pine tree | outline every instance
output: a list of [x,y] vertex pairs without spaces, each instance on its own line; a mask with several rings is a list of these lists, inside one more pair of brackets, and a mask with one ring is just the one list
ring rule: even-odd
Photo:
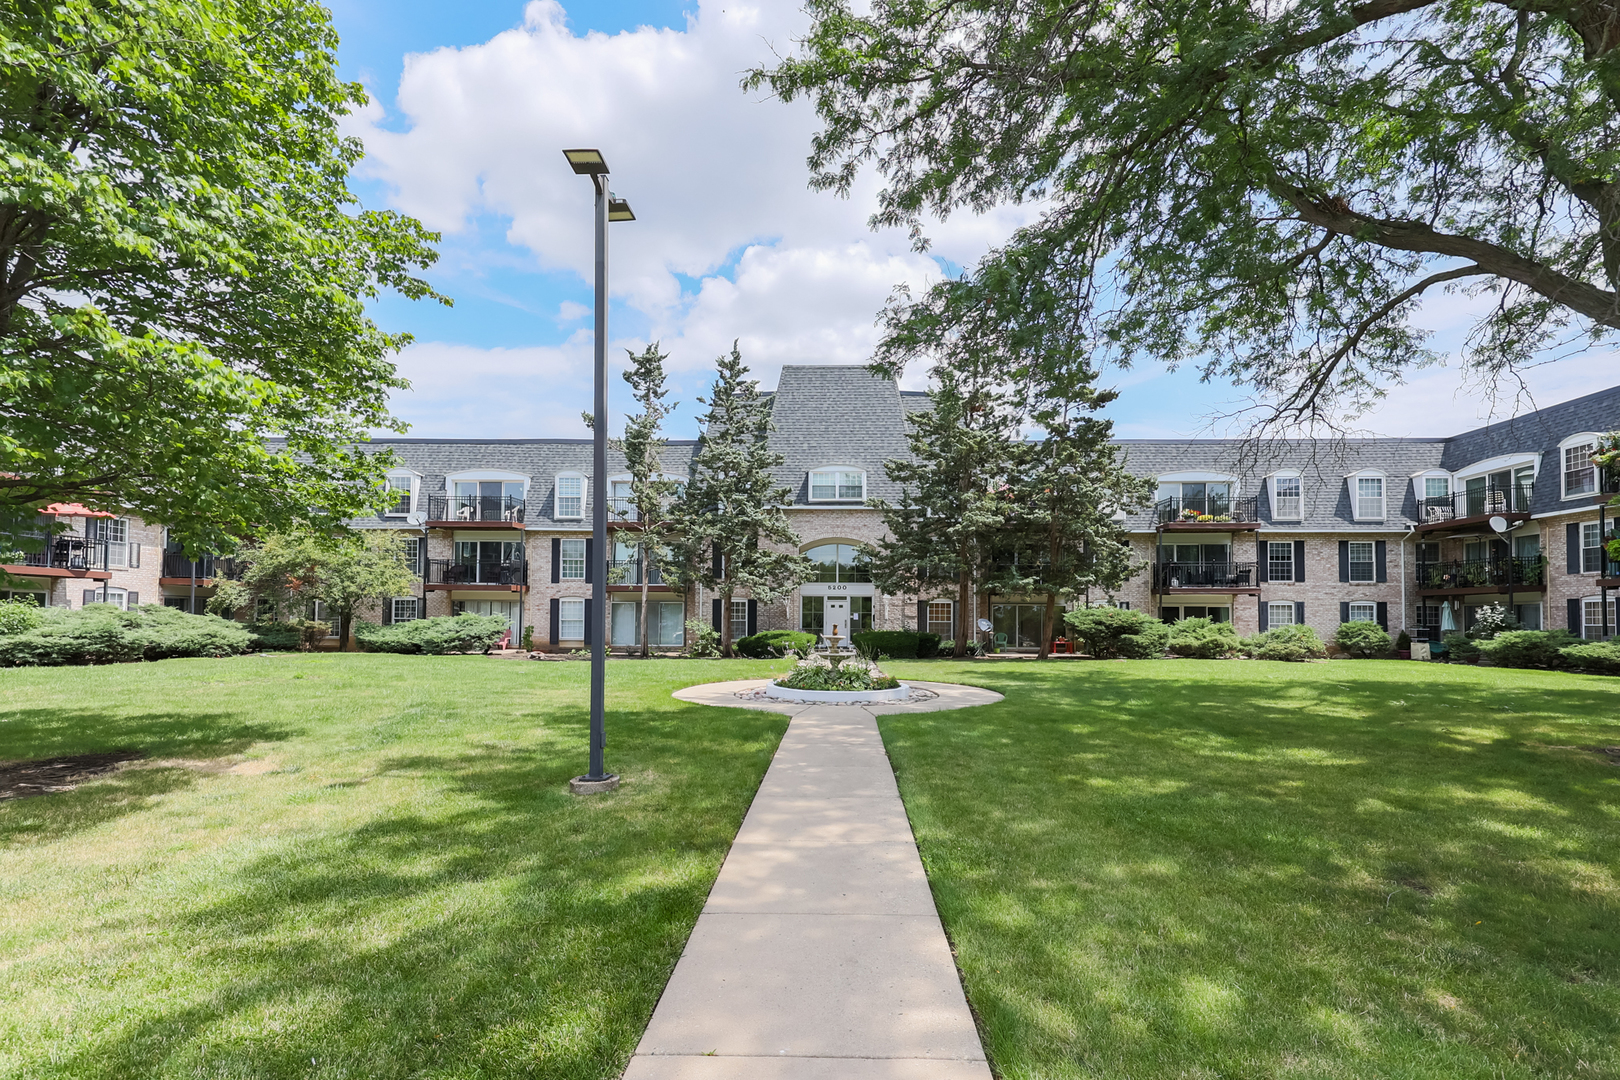
[[923,594],[947,581],[955,583],[957,625],[954,654],[963,657],[974,637],[978,585],[994,572],[994,557],[1013,511],[1003,484],[1016,461],[1018,414],[1008,393],[980,371],[941,362],[934,370],[933,408],[909,416],[911,459],[885,462],[889,477],[903,487],[898,506],[874,500],[872,504],[882,511],[888,534],[878,545],[867,549],[875,582],[886,592]]
[[666,444],[662,431],[662,422],[677,406],[665,403],[667,392],[664,362],[667,358],[655,341],[639,354],[630,353],[632,367],[623,374],[641,411],[627,418],[623,439],[614,440],[615,447],[624,453],[630,478],[631,495],[628,506],[612,508],[622,524],[618,532],[619,541],[635,550],[641,569],[640,656],[649,656],[649,629],[648,616],[651,573],[655,567],[662,569],[667,584],[677,584],[677,569],[669,554],[677,530],[676,507],[681,483],[663,472],[663,456]]
[[691,465],[691,477],[680,505],[678,546],[687,577],[720,594],[722,615],[720,630],[722,655],[733,656],[730,608],[736,592],[743,589],[757,602],[769,603],[786,595],[811,575],[808,560],[794,551],[773,550],[772,544],[796,548],[799,540],[782,509],[791,499],[791,492],[771,474],[785,460],[769,448],[770,403],[760,396],[735,343],[729,356],[718,357],[718,375],[708,399],[697,399],[710,408],[700,420],[702,429]]

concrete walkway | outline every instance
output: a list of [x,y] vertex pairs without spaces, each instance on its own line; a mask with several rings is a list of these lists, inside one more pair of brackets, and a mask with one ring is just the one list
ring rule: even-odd
[[990,1080],[990,1074],[872,713],[955,708],[1001,700],[994,692],[945,684],[915,683],[939,694],[929,701],[870,707],[788,705],[740,700],[736,695],[763,684],[755,681],[693,687],[675,696],[708,704],[774,708],[794,716],[624,1078],[630,1080]]

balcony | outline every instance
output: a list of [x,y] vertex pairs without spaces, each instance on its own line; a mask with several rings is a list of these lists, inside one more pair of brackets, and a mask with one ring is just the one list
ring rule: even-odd
[[1155,565],[1153,587],[1158,592],[1184,591],[1215,592],[1258,592],[1256,562],[1228,562],[1163,562]]
[[1421,562],[1416,565],[1416,584],[1421,593],[1487,593],[1506,592],[1509,588],[1534,589],[1543,587],[1545,559],[1539,556],[1530,558],[1501,558],[1478,560],[1456,560],[1448,562]]
[[522,561],[461,561],[441,559],[428,559],[426,586],[431,589],[483,589],[517,591],[527,585],[526,563]]
[[463,525],[481,525],[487,527],[522,527],[525,521],[525,499],[509,496],[455,495],[451,496],[430,496],[427,501],[427,520],[429,525],[445,527]]
[[[6,565],[16,568],[11,572],[43,576],[83,576],[106,578],[111,567],[111,543],[105,539],[92,539],[76,534],[35,534],[24,534],[23,540],[34,542],[29,546],[42,546],[42,550],[24,550],[20,562]],[[17,544],[16,539],[8,538],[0,543]]]
[[1232,531],[1236,528],[1246,530],[1258,524],[1258,500],[1257,496],[1235,499],[1222,495],[1207,495],[1202,497],[1184,498],[1173,497],[1160,500],[1154,504],[1155,521],[1162,528],[1173,531]]
[[243,569],[234,559],[206,555],[197,560],[189,560],[183,552],[165,551],[162,556],[162,580],[166,583],[173,580],[188,581],[210,581],[217,578],[236,580],[241,577]]
[[1620,560],[1609,557],[1607,553],[1609,545],[1620,539],[1620,532],[1612,532],[1607,535],[1601,557],[1601,564],[1600,579],[1598,583],[1600,588],[1620,588]]
[[1431,532],[1483,523],[1493,516],[1503,516],[1513,520],[1526,520],[1530,512],[1532,490],[1529,484],[1506,487],[1488,487],[1420,500],[1418,532]]
[[613,497],[608,500],[609,523],[634,523],[639,520],[638,511],[632,500],[628,497]]
[[[610,586],[641,586],[643,582],[641,559],[626,560],[610,562],[608,568],[608,582]],[[660,586],[664,584],[661,569],[656,565],[651,565],[646,575],[645,584],[652,586]]]

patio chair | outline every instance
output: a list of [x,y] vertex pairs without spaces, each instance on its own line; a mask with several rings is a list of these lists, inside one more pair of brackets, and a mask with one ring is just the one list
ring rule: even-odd
[[466,521],[476,520],[477,516],[477,507],[469,503],[458,508],[455,515],[457,520]]
[[1006,648],[1008,643],[1008,635],[1004,633],[996,633],[994,636],[994,645],[995,651],[999,652]]

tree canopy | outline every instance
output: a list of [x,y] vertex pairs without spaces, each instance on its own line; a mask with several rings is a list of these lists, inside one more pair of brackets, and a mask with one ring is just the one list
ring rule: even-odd
[[[1620,14],[1614,3],[1579,0],[1315,0],[1279,5],[1227,0],[879,0],[863,15],[845,0],[808,0],[813,25],[797,54],[749,78],[785,99],[812,98],[824,123],[810,156],[814,184],[848,193],[862,165],[874,163],[886,180],[874,224],[911,226],[921,246],[923,216],[1039,199],[1047,211],[975,271],[992,288],[1045,292],[1070,310],[1100,360],[1186,362],[1255,387],[1280,421],[1310,420],[1363,410],[1409,369],[1433,359],[1426,330],[1410,321],[1420,297],[1458,288],[1482,295],[1464,352],[1467,363],[1496,374],[1525,362],[1558,339],[1602,339],[1620,327]],[[966,309],[931,302],[920,317],[968,320]],[[891,312],[891,333],[915,310]]]
[[0,525],[15,529],[50,501],[80,502],[165,523],[188,550],[225,550],[250,530],[339,523],[379,501],[386,462],[352,449],[374,429],[402,430],[386,409],[388,392],[405,385],[388,357],[409,338],[381,331],[364,313],[363,302],[386,288],[416,299],[435,295],[414,273],[434,260],[433,235],[407,216],[357,209],[345,182],[363,147],[338,133],[343,116],[365,101],[365,90],[336,76],[336,36],[325,8],[308,0],[12,0],[0,21]]

